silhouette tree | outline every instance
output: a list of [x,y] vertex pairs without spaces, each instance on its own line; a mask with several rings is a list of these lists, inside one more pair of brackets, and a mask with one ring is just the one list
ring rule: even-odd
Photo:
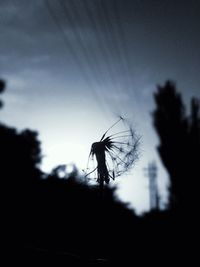
[[176,207],[186,210],[186,208],[191,209],[195,208],[197,204],[197,189],[198,177],[200,177],[199,168],[198,169],[200,154],[200,116],[199,111],[200,103],[198,99],[194,98],[191,101],[191,115],[187,117],[185,107],[183,103],[181,95],[177,92],[175,84],[171,81],[167,81],[164,86],[158,86],[158,90],[154,95],[156,105],[156,109],[153,113],[154,125],[159,136],[160,140],[160,144],[158,150],[162,160],[170,175],[170,193],[171,191],[170,200],[171,209]]
[[[4,81],[0,79],[0,94],[4,92],[5,88],[5,82]],[[3,103],[1,99],[0,102],[0,109],[3,105]]]
[[[6,225],[5,229],[8,229],[7,237],[7,241],[13,244],[22,240],[23,236],[22,229],[26,227],[26,209],[29,205],[32,193],[34,190],[33,185],[40,179],[41,173],[39,169],[39,164],[41,160],[41,156],[40,143],[37,137],[37,132],[26,129],[20,132],[13,128],[0,123],[0,174],[3,200],[2,215]],[[5,83],[0,80],[0,92],[3,92],[5,88]]]
[[[14,128],[9,127],[4,125],[0,122],[0,132],[1,154],[1,170],[3,173],[8,175],[14,172],[15,176],[17,175],[18,171],[22,174],[29,170],[29,175],[34,172],[34,170],[38,169],[38,166],[41,161],[41,154],[40,143],[37,138],[37,132],[26,129],[19,132]],[[5,89],[5,82],[2,80],[0,80],[0,93],[3,93]],[[2,108],[2,102],[0,102],[1,106]]]

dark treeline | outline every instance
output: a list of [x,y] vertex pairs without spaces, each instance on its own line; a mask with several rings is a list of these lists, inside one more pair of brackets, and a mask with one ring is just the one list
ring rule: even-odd
[[[14,258],[16,264],[27,266],[46,266],[50,264],[54,266],[71,266],[75,264],[98,265],[115,264],[120,263],[125,265],[129,262],[136,265],[144,263],[159,265],[165,262],[174,264],[174,257],[178,257],[180,261],[188,259],[192,262],[193,254],[189,253],[189,249],[194,246],[194,240],[198,230],[197,219],[197,181],[199,177],[200,126],[199,101],[195,98],[191,100],[191,114],[187,116],[181,97],[177,92],[175,86],[172,82],[167,82],[163,87],[159,87],[155,95],[156,108],[153,114],[155,128],[160,138],[159,154],[170,175],[170,197],[168,210],[152,212],[141,217],[137,217],[132,210],[128,209],[127,205],[116,199],[114,189],[106,188],[103,199],[99,196],[98,188],[82,183],[76,172],[67,179],[60,179],[55,171],[44,176],[39,168],[42,158],[38,136],[35,131],[25,130],[20,132],[13,128],[0,124],[1,168],[0,172],[3,201],[2,217],[3,223],[3,231],[5,236],[3,245],[6,249],[6,261]],[[5,90],[5,83],[0,80],[0,94]]]

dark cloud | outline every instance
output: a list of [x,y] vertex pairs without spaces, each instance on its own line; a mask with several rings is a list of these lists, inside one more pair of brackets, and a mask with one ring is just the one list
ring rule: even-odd
[[167,76],[171,69],[176,73],[181,71],[187,72],[187,65],[193,65],[194,73],[198,66],[200,38],[199,31],[199,1],[177,1],[111,1],[61,1],[9,1],[1,1],[1,39],[1,53],[8,58],[7,62],[15,61],[14,66],[18,61],[22,66],[32,59],[35,64],[39,58],[48,58],[57,64],[64,56],[66,60],[63,64],[73,66],[77,69],[84,68],[90,78],[95,75],[95,79],[103,80],[109,80],[109,76],[112,76],[111,82],[118,77],[117,82],[122,84],[121,79],[127,80],[127,76],[131,76],[131,80],[137,73],[137,69],[142,68],[154,73],[159,70]]

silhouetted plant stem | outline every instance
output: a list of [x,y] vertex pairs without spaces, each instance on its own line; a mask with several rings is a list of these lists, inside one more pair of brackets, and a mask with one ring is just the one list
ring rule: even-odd
[[104,181],[103,177],[100,177],[99,187],[100,193],[100,198],[103,199],[104,189]]

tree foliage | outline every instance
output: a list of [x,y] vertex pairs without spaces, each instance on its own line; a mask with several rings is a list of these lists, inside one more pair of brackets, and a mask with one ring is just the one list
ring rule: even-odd
[[156,105],[156,109],[153,113],[154,125],[160,139],[160,144],[158,148],[159,153],[164,164],[170,175],[170,189],[171,195],[170,202],[172,207],[190,208],[195,207],[197,195],[197,186],[199,174],[200,144],[200,101],[196,98],[192,98],[190,105],[191,105],[191,111],[190,115],[186,115],[186,109],[182,99],[181,94],[177,92],[175,84],[171,81],[167,81],[164,86],[158,86],[157,91],[154,95]]

